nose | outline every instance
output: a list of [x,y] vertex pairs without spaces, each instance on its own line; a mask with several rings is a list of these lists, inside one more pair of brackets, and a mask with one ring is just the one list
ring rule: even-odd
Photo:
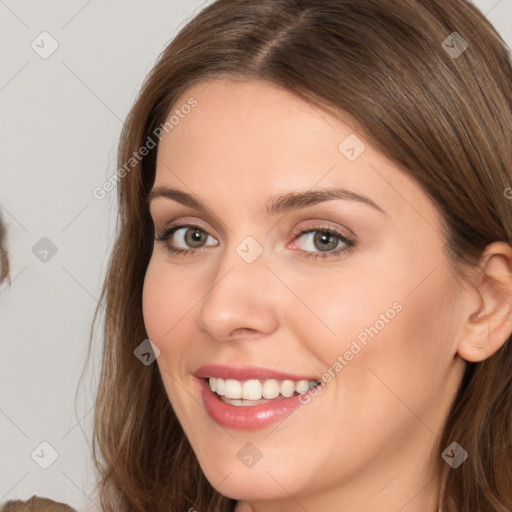
[[277,284],[275,276],[267,267],[264,253],[250,264],[245,261],[232,249],[224,254],[204,295],[200,305],[197,320],[199,329],[207,333],[212,338],[218,341],[232,341],[241,337],[253,339],[268,335],[275,331],[278,326],[278,304],[279,300],[275,292]]

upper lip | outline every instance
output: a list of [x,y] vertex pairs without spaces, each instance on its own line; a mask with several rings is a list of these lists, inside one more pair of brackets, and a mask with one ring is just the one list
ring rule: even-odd
[[267,368],[247,366],[231,366],[220,364],[207,364],[196,369],[193,374],[199,378],[218,377],[224,379],[232,379],[241,381],[261,379],[262,380],[270,379],[299,381],[303,380],[310,381],[316,381],[318,377],[314,377],[303,375],[296,375]]

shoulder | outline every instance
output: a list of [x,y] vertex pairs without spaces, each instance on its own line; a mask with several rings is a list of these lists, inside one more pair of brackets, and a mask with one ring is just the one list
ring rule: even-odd
[[50,499],[33,495],[30,499],[25,501],[19,500],[11,500],[0,505],[0,512],[76,512],[76,510],[66,504],[54,501]]

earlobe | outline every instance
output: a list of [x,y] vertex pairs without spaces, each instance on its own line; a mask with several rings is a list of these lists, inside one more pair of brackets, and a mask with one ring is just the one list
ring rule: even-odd
[[512,247],[504,242],[495,242],[487,246],[483,254],[473,287],[473,292],[479,294],[480,304],[477,310],[470,311],[467,317],[464,333],[458,344],[458,356],[469,362],[479,362],[491,356],[505,344],[512,334]]

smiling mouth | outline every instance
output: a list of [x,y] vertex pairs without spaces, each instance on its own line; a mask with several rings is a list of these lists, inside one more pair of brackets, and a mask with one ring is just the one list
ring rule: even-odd
[[212,376],[206,379],[211,389],[218,397],[224,403],[237,406],[247,406],[263,404],[272,401],[285,399],[300,395],[319,385],[320,381],[312,381],[304,380],[296,381],[288,379],[283,380],[273,379],[252,379],[243,381],[232,379],[224,379]]

